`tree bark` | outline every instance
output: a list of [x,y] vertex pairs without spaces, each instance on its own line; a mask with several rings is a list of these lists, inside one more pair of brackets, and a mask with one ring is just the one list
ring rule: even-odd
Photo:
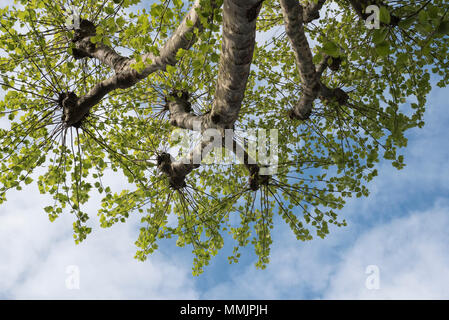
[[238,1],[240,0],[225,0],[223,7],[223,38],[216,91],[212,108],[210,115],[209,122],[206,127],[214,127],[222,130],[233,127],[235,121],[237,120],[243,99],[248,79],[255,46],[256,28],[256,19],[262,5],[262,1],[252,0]]
[[317,97],[320,89],[319,78],[316,72],[315,66],[313,62],[313,56],[306,37],[304,29],[303,12],[303,8],[297,0],[280,0],[282,10],[284,18],[286,31],[292,46],[294,53],[302,84],[302,95],[298,102],[290,112],[290,117],[298,119],[305,120],[309,118],[312,111],[314,101]]
[[202,127],[203,121],[206,115],[196,115],[192,113],[192,109],[189,100],[189,94],[186,92],[175,92],[167,97],[166,98],[166,102],[165,109],[169,111],[170,124],[179,128],[197,131],[203,131],[204,128]]
[[303,21],[304,23],[308,23],[312,22],[312,21],[320,18],[319,12],[323,6],[325,4],[326,0],[318,0],[317,4],[313,2],[308,4],[305,8],[304,6],[303,15]]

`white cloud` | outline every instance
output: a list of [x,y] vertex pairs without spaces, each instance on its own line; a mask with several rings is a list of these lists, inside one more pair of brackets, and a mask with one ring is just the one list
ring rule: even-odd
[[[449,299],[449,253],[447,249],[449,242],[449,207],[447,203],[437,203],[433,209],[420,213],[416,212],[406,217],[397,219],[387,224],[377,227],[363,235],[357,240],[355,246],[346,253],[343,261],[336,270],[336,274],[331,277],[331,284],[324,298],[333,299]],[[365,272],[368,265],[375,265],[379,267],[380,273],[380,286],[378,290],[370,290],[364,285],[368,276]]]
[[[94,199],[89,206],[93,225],[93,233],[81,245],[75,245],[72,236],[72,227],[73,217],[68,214],[64,214],[52,224],[42,209],[44,205],[42,195],[38,194],[36,186],[31,185],[21,192],[11,192],[6,203],[0,207],[0,297],[15,298],[46,299],[170,299],[178,298],[193,299],[198,297],[191,274],[191,264],[159,251],[143,263],[133,259],[136,249],[134,245],[138,233],[136,227],[138,216],[131,217],[127,223],[114,226],[110,229],[102,229],[94,222],[98,199]],[[69,276],[66,272],[69,265],[78,266],[80,271],[80,290],[70,290],[66,288],[66,281]]]
[[1,3],[0,8],[3,8],[7,6],[11,6],[14,5],[14,0],[2,0],[2,5]]
[[[281,239],[277,239],[277,245],[272,249],[271,261],[266,270],[256,270],[254,264],[247,265],[243,271],[236,268],[228,281],[222,282],[213,287],[204,293],[201,297],[206,297],[212,299],[243,299],[305,299],[324,290],[327,286],[327,282],[333,270],[333,266],[329,262],[326,256],[326,245],[323,241],[317,240],[307,243],[299,242],[288,234]],[[292,232],[283,228],[284,233]]]
[[[218,283],[202,294],[201,298],[218,299],[226,299],[230,297],[237,299],[409,299],[449,299],[449,253],[447,249],[449,242],[449,202],[440,200],[432,209],[422,212],[414,212],[363,232],[353,238],[347,236],[352,232],[357,232],[356,227],[338,231],[325,240],[316,240],[307,243],[297,242],[289,235],[287,227],[277,231],[281,235],[272,251],[271,262],[267,269],[262,271],[256,270],[253,265],[249,265],[242,271],[237,269],[230,275],[229,280]],[[371,265],[377,266],[380,271],[380,290],[367,289],[366,282],[371,273],[366,273],[367,267]]]
[[[194,299],[198,296],[194,289],[194,285],[189,276],[190,271],[187,265],[182,266],[180,262],[166,257],[161,254],[156,254],[143,264],[133,259],[134,250],[131,245],[134,240],[132,236],[126,228],[120,228],[106,232],[97,232],[96,237],[83,246],[75,247],[70,239],[56,242],[38,265],[32,271],[25,281],[16,283],[13,292],[13,296],[21,298],[59,298],[108,299],[172,299],[177,298]],[[71,265],[78,266],[80,273],[80,290],[68,290],[65,284],[70,275],[66,267]]]

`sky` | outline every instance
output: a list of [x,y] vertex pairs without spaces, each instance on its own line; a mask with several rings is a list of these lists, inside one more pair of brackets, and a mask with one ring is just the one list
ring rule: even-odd
[[[99,228],[95,215],[100,200],[94,197],[88,205],[93,231],[83,243],[75,245],[72,236],[72,216],[66,213],[51,224],[42,208],[52,202],[38,193],[37,185],[31,184],[21,191],[9,192],[8,201],[0,206],[0,299],[449,299],[449,164],[449,145],[447,134],[449,123],[448,102],[449,88],[439,88],[434,85],[428,101],[424,128],[408,130],[409,145],[404,151],[406,167],[399,171],[386,161],[381,161],[377,167],[380,175],[368,185],[371,192],[369,198],[351,199],[343,210],[339,211],[340,219],[347,219],[348,227],[332,229],[328,238],[302,242],[297,241],[289,228],[283,223],[275,224],[271,261],[266,270],[257,270],[254,265],[256,258],[251,247],[243,251],[241,262],[229,265],[227,257],[232,252],[232,243],[224,248],[211,262],[202,275],[193,277],[191,271],[193,257],[188,248],[176,248],[173,242],[162,242],[158,251],[143,263],[133,259],[136,250],[134,243],[138,235],[138,217],[132,214],[127,223],[116,225],[108,229]],[[124,183],[111,174],[108,182],[118,188]]]

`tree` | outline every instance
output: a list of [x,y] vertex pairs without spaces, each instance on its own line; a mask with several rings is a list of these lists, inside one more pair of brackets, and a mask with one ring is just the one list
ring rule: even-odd
[[[252,244],[259,258],[256,266],[264,268],[269,261],[271,239],[270,232],[278,215],[289,225],[299,241],[312,240],[312,234],[325,238],[331,225],[341,226],[347,223],[335,213],[343,207],[347,198],[368,196],[367,183],[377,175],[376,164],[383,157],[400,170],[405,164],[399,149],[407,146],[406,129],[424,126],[423,117],[432,74],[439,77],[438,86],[449,84],[448,63],[449,4],[442,0],[417,1],[287,0],[157,0],[139,4],[139,0],[92,1],[16,0],[16,5],[0,9],[0,83],[5,93],[0,106],[3,127],[0,132],[1,148],[0,202],[6,201],[7,190],[21,188],[36,178],[40,193],[53,195],[54,203],[44,208],[52,222],[66,210],[75,215],[74,238],[78,244],[91,232],[83,206],[94,191],[102,195],[102,206],[97,213],[103,228],[126,220],[132,214],[140,214],[142,225],[138,239],[136,258],[143,260],[157,248],[158,239],[176,237],[178,246],[192,245],[194,257],[194,274],[199,274],[224,243],[224,234],[229,233],[236,243],[231,262],[239,261],[239,248]],[[265,166],[249,148],[251,136],[240,132],[249,132],[251,128],[277,129],[278,139],[275,172],[267,173]],[[185,157],[172,157],[168,151],[178,143],[169,137],[178,129],[196,131],[200,138]],[[217,146],[212,155],[223,149],[240,155],[242,164],[198,163],[193,160]],[[116,191],[103,184],[102,177],[112,173],[126,177],[131,187]],[[241,217],[238,227],[230,223],[230,215]],[[234,140],[226,144],[224,137],[231,128]],[[167,223],[171,212],[177,217],[177,223]],[[210,129],[220,134],[218,138],[208,135]],[[372,28],[371,22],[379,21],[379,28]]]

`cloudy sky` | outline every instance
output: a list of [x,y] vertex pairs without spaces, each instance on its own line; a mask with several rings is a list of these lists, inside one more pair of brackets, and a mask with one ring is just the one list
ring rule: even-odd
[[[227,255],[233,250],[231,246],[224,248],[198,278],[191,275],[192,256],[187,248],[176,248],[172,242],[162,243],[158,252],[143,263],[133,259],[135,251],[134,243],[138,234],[138,220],[132,217],[126,224],[117,225],[109,229],[102,229],[95,225],[95,216],[91,220],[94,230],[84,243],[75,246],[72,236],[72,216],[64,215],[51,224],[42,208],[50,203],[41,196],[34,183],[20,192],[10,192],[7,203],[0,205],[0,299],[67,299],[326,299],[449,299],[449,144],[447,135],[449,123],[448,103],[449,89],[435,87],[429,97],[425,128],[408,131],[409,145],[405,153],[407,167],[399,172],[386,161],[378,164],[379,176],[370,185],[371,194],[369,198],[351,200],[339,214],[349,222],[347,227],[331,230],[331,234],[324,240],[318,239],[305,243],[296,241],[291,231],[282,223],[275,226],[271,262],[266,270],[257,270],[254,266],[256,259],[250,247],[244,252],[240,264],[228,265]],[[92,199],[88,207],[93,217],[98,207],[98,199]],[[118,186],[120,182],[112,175],[109,182]]]

